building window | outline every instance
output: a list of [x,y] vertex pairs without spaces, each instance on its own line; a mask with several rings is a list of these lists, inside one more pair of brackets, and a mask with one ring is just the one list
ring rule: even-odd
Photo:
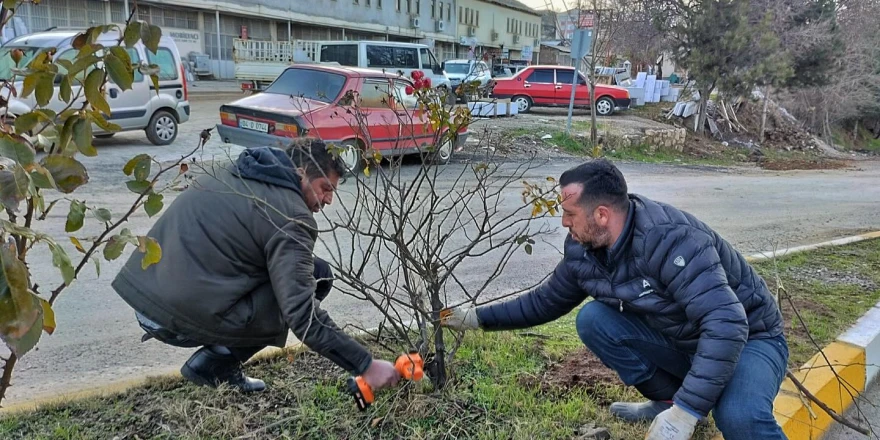
[[[447,21],[451,21],[451,11],[453,7],[452,3],[449,3],[447,6],[446,11],[447,9]],[[442,2],[441,4],[441,9],[442,7]]]
[[476,11],[476,15],[475,26],[479,27],[479,11]]
[[[271,41],[271,21],[247,18],[236,16],[220,15],[220,51],[223,60],[232,60],[233,40],[241,37],[241,28],[246,25],[248,32],[248,38],[254,40]],[[214,60],[217,55],[217,26],[214,14],[205,14],[205,52],[210,55]],[[144,7],[139,5],[139,8]]]
[[401,6],[402,4],[402,0],[397,0],[396,3],[396,9],[397,11],[401,11],[402,10]]
[[464,22],[463,19],[463,7],[461,6],[459,6],[458,16],[460,24]]
[[[135,17],[161,27],[198,30],[198,12],[138,4],[138,17]],[[99,25],[105,21],[102,2],[86,1],[82,11],[88,11],[89,25]],[[16,12],[15,16],[24,18],[33,7],[33,17],[38,17],[40,12],[45,13],[47,9],[45,3],[40,5],[34,5],[24,2]],[[111,16],[111,21],[115,23],[124,23],[128,17],[124,17],[123,2],[110,2]],[[71,12],[71,26],[87,27],[86,23],[79,26],[73,10]],[[48,16],[46,14],[47,26],[39,26],[37,22],[33,22],[33,28],[43,28],[48,27]],[[52,10],[53,22],[57,22],[57,11]],[[68,8],[77,7],[74,1],[68,1]]]
[[366,80],[361,88],[360,97],[360,105],[364,108],[391,108],[389,105],[389,99],[390,94],[388,81]]
[[407,0],[407,13],[411,13],[412,11],[412,0]]
[[377,0],[377,8],[380,9],[382,8],[382,0]]
[[170,50],[166,48],[159,48],[158,52],[154,55],[151,51],[147,51],[147,57],[150,63],[158,65],[160,69],[159,75],[158,76],[160,80],[174,80],[178,78],[178,74],[175,61],[174,56]]
[[[436,18],[436,0],[432,0],[431,3],[431,19]],[[442,16],[442,12],[441,10],[441,14]]]
[[420,0],[415,0],[416,8],[416,14],[419,15],[420,15],[421,11],[420,10]]
[[367,57],[367,68],[386,68],[419,69],[418,54],[416,48],[395,47],[376,45],[367,45],[366,49]]

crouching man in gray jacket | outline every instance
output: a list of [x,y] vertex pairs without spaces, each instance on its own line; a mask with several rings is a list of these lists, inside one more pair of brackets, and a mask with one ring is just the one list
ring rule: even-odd
[[263,391],[265,382],[244,376],[241,364],[266,346],[285,346],[289,329],[308,347],[354,375],[362,375],[374,390],[395,385],[400,378],[392,363],[373,359],[369,352],[336,326],[319,304],[330,290],[332,274],[327,263],[312,256],[318,227],[313,215],[331,202],[345,168],[339,158],[331,155],[320,141],[309,140],[286,150],[264,147],[245,150],[234,164],[196,181],[169,206],[148,233],[164,249],[161,261],[142,270],[140,253],[134,252],[111,285],[134,310],[147,339],[153,338],[178,347],[200,347],[181,368],[182,376],[198,385],[216,386],[224,382],[243,391]]
[[785,439],[784,434],[774,418],[772,404],[785,374],[788,355],[781,314],[763,279],[732,246],[705,224],[690,215],[671,206],[629,193],[624,177],[614,165],[605,160],[594,160],[564,172],[559,180],[562,191],[562,225],[568,229],[563,258],[546,282],[516,299],[475,309],[459,308],[446,312],[441,324],[456,329],[507,330],[544,324],[568,313],[590,296],[594,299],[580,308],[575,327],[582,341],[603,363],[616,371],[624,383],[633,386],[649,400],[644,403],[614,403],[609,410],[617,416],[631,421],[652,420],[647,440],[689,440],[698,422],[712,410],[716,424],[726,440]]

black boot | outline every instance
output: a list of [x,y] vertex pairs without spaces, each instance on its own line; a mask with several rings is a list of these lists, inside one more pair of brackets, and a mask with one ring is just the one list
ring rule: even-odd
[[197,385],[216,387],[223,383],[227,384],[243,392],[254,392],[264,390],[266,386],[264,382],[258,379],[249,378],[244,375],[241,368],[241,362],[228,348],[216,346],[204,346],[193,354],[180,369],[182,376]]

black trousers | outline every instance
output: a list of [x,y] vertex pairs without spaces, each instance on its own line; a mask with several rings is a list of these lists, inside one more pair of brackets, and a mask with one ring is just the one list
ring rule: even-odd
[[[140,326],[147,333],[141,338],[142,342],[151,339],[155,339],[166,344],[178,347],[189,348],[206,346],[206,344],[171,331],[154,322],[137,311],[136,316]],[[325,260],[314,257],[314,276],[317,281],[315,296],[319,301],[323,301],[331,291],[333,274],[329,265]],[[245,362],[266,346],[233,347],[212,345],[207,347],[217,354],[233,356],[240,362]]]

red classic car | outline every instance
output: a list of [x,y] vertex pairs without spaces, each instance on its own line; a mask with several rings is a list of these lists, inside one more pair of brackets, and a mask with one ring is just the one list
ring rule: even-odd
[[[309,135],[345,148],[340,155],[353,171],[361,165],[361,153],[368,147],[378,150],[385,156],[419,153],[434,142],[436,133],[431,128],[423,111],[419,109],[417,98],[409,93],[413,84],[408,78],[376,70],[320,65],[290,66],[262,93],[246,97],[220,107],[221,124],[216,125],[222,141],[249,147],[283,144],[285,138]],[[447,163],[457,146],[463,145],[468,135],[467,127],[461,127],[456,135],[447,139],[432,155],[434,163]],[[355,95],[355,91],[362,111],[355,113],[351,105]]]
[[[509,99],[518,106],[518,110],[523,113],[527,112],[534,106],[568,106],[571,96],[574,68],[563,66],[548,66],[538,65],[525,68],[510,78],[496,79],[492,88],[492,97],[500,99]],[[598,115],[605,116],[613,114],[616,110],[629,108],[631,100],[627,90],[621,87],[596,84],[595,88],[596,98],[596,110]],[[575,106],[581,107],[590,105],[588,84],[583,74],[578,74],[578,83],[575,90]]]

